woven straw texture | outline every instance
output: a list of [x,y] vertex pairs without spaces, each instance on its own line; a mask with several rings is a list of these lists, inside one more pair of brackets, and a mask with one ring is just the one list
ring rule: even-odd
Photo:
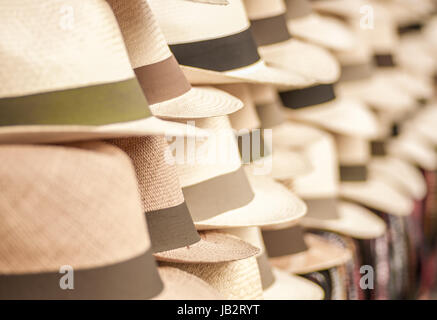
[[149,247],[149,243],[144,216],[142,212],[134,171],[127,156],[120,150],[107,144],[91,142],[69,146],[0,146],[0,160],[2,164],[0,171],[0,213],[1,217],[0,232],[0,274],[51,271],[57,271],[63,265],[70,265],[74,268],[88,268],[115,263],[138,256]]
[[124,43],[116,21],[110,8],[104,0],[88,0],[84,1],[64,0],[46,0],[42,3],[31,0],[3,1],[0,5],[0,45],[2,49],[0,53],[0,97],[9,97],[79,87],[124,80],[134,77]]

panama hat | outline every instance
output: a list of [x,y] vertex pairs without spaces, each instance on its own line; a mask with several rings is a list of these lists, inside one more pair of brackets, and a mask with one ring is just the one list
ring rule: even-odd
[[263,296],[265,300],[323,300],[324,293],[321,287],[306,279],[295,275],[289,274],[271,266],[268,260],[260,228],[254,227],[247,228],[242,228],[230,229],[223,231],[232,234],[258,247],[263,251],[257,256],[257,260],[263,292]]
[[437,119],[437,105],[435,101],[423,107],[412,119],[410,119],[404,123],[405,131],[414,132],[423,139],[433,145],[437,145],[437,134],[434,129],[435,123]]
[[292,35],[307,41],[335,51],[340,51],[349,49],[353,47],[355,40],[352,34],[345,23],[337,19],[331,17],[323,16],[313,11],[309,0],[286,0],[286,9],[287,25],[289,30]]
[[304,85],[313,79],[308,79],[297,73],[282,70],[276,67],[268,65],[260,58],[243,5],[242,0],[228,0],[229,4],[225,6],[213,6],[206,4],[187,1],[173,0],[162,1],[158,0],[149,0],[149,4],[158,21],[168,44],[189,81],[193,84],[216,84],[242,82],[251,82],[270,83],[275,85],[294,86]]
[[273,266],[282,270],[288,273],[301,274],[324,270],[343,265],[352,258],[350,250],[337,246],[318,236],[308,233],[306,234],[301,226],[297,225],[286,229],[278,230],[263,230],[262,234],[267,253],[270,258],[270,262]]
[[367,140],[356,137],[344,136],[336,135],[335,137],[339,157],[340,169],[340,196],[343,198],[389,214],[400,216],[406,216],[412,213],[413,205],[411,198],[393,188],[386,180],[371,168],[368,167],[368,163],[371,159],[370,144]]
[[163,137],[154,137],[124,138],[111,141],[126,152],[133,161],[137,176],[139,187],[150,235],[153,250],[156,259],[175,262],[198,263],[211,263],[237,260],[247,258],[256,254],[257,249],[235,238],[216,232],[203,232],[198,235],[183,196],[180,186],[175,166],[168,163],[165,152],[168,146]]
[[[104,1],[89,1],[79,2],[44,0],[43,4],[30,1],[21,2],[7,1],[7,10],[2,10],[0,33],[3,51],[0,97],[0,143],[40,143],[154,134],[183,135],[187,134],[187,127],[180,124],[164,121],[153,117],[140,86],[131,67],[124,43],[115,18],[108,4]],[[57,14],[64,6],[69,6],[74,13],[73,26]],[[28,35],[38,31],[38,38]],[[16,12],[13,16],[6,13],[11,11]],[[19,73],[15,68],[20,67]]]
[[[320,47],[292,38],[288,30],[286,16],[286,8],[283,0],[244,0],[247,14],[251,22],[251,27],[255,40],[258,45],[260,53],[267,63],[298,73],[318,83],[328,83],[336,81],[339,75],[339,68],[338,64],[332,55],[326,50]],[[311,85],[310,83],[300,85],[299,87]]]
[[132,66],[148,101],[152,112],[156,116],[170,118],[197,118],[223,115],[234,112],[242,107],[241,102],[229,95],[219,90],[209,87],[192,87],[184,75],[175,58],[168,47],[164,37],[146,0],[123,1],[119,0],[110,0],[109,2],[116,16],[127,47]]
[[282,224],[286,225],[294,223],[304,215],[306,210],[305,204],[298,198],[281,185],[275,182],[269,176],[252,174],[250,167],[242,167],[236,139],[227,116],[197,120],[196,125],[211,132],[209,137],[196,142],[186,139],[175,143],[173,150],[177,166],[178,174],[186,202],[196,226],[199,230],[253,226],[269,226]]
[[[89,142],[66,146],[8,145],[0,146],[0,158],[4,165],[0,173],[2,184],[2,197],[0,201],[2,220],[0,231],[2,238],[0,270],[0,296],[4,299],[147,299],[155,297],[167,286],[177,289],[181,292],[182,288],[192,292],[193,297],[198,299],[212,291],[207,285],[201,286],[193,276],[179,275],[178,279],[170,278],[174,270],[163,270],[159,274],[152,252],[139,196],[135,173],[128,157],[118,148],[102,142]],[[74,279],[66,276],[70,273],[74,271]]]

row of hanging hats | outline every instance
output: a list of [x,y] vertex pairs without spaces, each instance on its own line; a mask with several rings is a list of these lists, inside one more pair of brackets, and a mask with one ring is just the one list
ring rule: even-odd
[[[336,300],[429,298],[436,277],[437,201],[437,132],[433,126],[437,117],[434,88],[437,65],[435,2],[426,0],[378,0],[41,0],[4,1],[0,5],[0,41],[1,47],[0,102],[0,299],[209,299]],[[363,282],[363,267],[374,274]],[[369,15],[363,27],[363,8],[370,8]]]

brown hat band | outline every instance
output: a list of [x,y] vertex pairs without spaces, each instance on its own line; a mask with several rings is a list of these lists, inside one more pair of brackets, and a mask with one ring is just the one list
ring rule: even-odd
[[268,289],[276,280],[271,268],[271,266],[268,260],[267,254],[264,252],[257,257],[257,262],[261,280],[262,288],[264,290]]
[[136,78],[123,81],[70,89],[10,98],[0,98],[0,126],[31,125],[102,125],[143,119],[151,116],[147,101]]
[[222,72],[244,67],[251,65],[260,60],[256,44],[253,38],[250,28],[241,32],[220,38],[187,43],[175,44],[169,46],[179,64],[198,68]]
[[404,26],[399,26],[398,29],[398,34],[400,35],[404,35],[408,33],[412,33],[420,31],[423,29],[424,25],[422,22],[418,21]]
[[311,3],[307,0],[286,0],[286,15],[287,19],[294,19],[303,17],[308,15],[312,13]]
[[191,245],[200,241],[200,237],[195,227],[189,211],[185,202],[184,202],[177,206],[149,212],[146,212],[146,218],[153,251],[155,253],[176,249]]
[[361,80],[368,79],[372,76],[373,68],[373,64],[371,63],[362,63],[364,64],[348,65],[342,66],[341,71],[341,73],[340,82],[355,81]]
[[191,85],[186,78],[173,55],[164,60],[156,63],[139,67],[134,69],[135,73],[150,105],[175,98],[187,92],[191,89]]
[[152,298],[161,292],[163,288],[163,284],[157,270],[156,264],[150,249],[143,254],[132,259],[111,265],[89,269],[79,270],[73,270],[72,283],[66,282],[74,287],[70,289],[61,289],[62,279],[68,275],[56,272],[10,275],[0,275],[0,299],[5,299],[9,300],[13,299],[74,300],[82,300],[86,299],[99,300],[132,299],[139,300]]
[[253,200],[254,194],[248,180],[243,168],[241,167],[233,172],[210,179],[188,187],[182,188],[184,197],[194,222],[205,220],[214,217],[227,211],[239,208],[245,206]]
[[264,128],[273,128],[285,122],[285,116],[278,103],[271,103],[267,104],[261,105],[256,105],[256,108],[258,116],[261,122],[261,127]]
[[334,100],[336,97],[334,88],[333,84],[323,84],[301,89],[280,92],[279,95],[284,106],[288,108],[294,109],[298,109],[302,108],[316,105],[328,102]]
[[386,144],[384,140],[374,140],[370,142],[371,148],[371,155],[374,156],[383,156],[387,155]]
[[280,15],[266,18],[258,19],[251,20],[251,27],[253,34],[255,40],[258,46],[264,46],[273,44],[278,43],[289,40],[291,36],[288,30],[285,14]]
[[310,217],[322,220],[339,219],[338,208],[338,202],[337,198],[321,198],[319,199],[304,199],[308,209],[306,217]]
[[289,228],[278,230],[263,230],[262,233],[267,253],[269,257],[280,257],[300,253],[308,250],[307,246],[304,239],[304,232],[302,226],[294,226]]
[[367,166],[365,165],[340,165],[340,180],[343,182],[363,182],[367,180],[368,173],[367,170]]
[[256,129],[244,134],[237,136],[238,144],[240,155],[242,159],[243,164],[248,164],[261,159],[267,156],[271,155],[271,151],[269,147],[264,143],[264,139],[263,130]]
[[395,67],[396,65],[394,58],[392,54],[375,54],[374,56],[374,60],[377,66],[380,67]]

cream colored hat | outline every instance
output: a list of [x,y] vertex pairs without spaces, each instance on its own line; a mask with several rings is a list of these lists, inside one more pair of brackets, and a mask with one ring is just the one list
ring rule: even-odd
[[[110,7],[105,1],[44,0],[38,3],[29,0],[18,2],[9,0],[3,3],[8,7],[0,12],[0,44],[2,48],[0,69],[4,70],[0,76],[0,143],[41,143],[155,134],[182,135],[187,134],[187,127],[180,124],[163,121],[153,117],[139,84],[131,67],[122,36]],[[37,32],[40,36],[29,36]],[[68,12],[73,12],[72,18]],[[59,14],[65,11],[66,15]]]
[[263,292],[264,299],[269,300],[323,300],[324,294],[323,289],[314,283],[304,278],[295,275],[289,274],[271,266],[269,263],[260,229],[256,227],[244,228],[228,229],[223,232],[232,234],[258,247],[263,251],[258,255],[257,260]]
[[295,226],[287,229],[263,231],[262,233],[267,253],[270,258],[270,262],[273,266],[282,270],[288,273],[301,274],[324,270],[343,265],[351,259],[351,252],[347,249],[341,248],[318,236],[311,234],[305,234],[302,227]]
[[340,176],[341,180],[340,189],[340,194],[342,198],[353,201],[374,209],[390,214],[401,216],[406,216],[412,213],[413,205],[411,198],[401,193],[391,186],[384,177],[367,166],[371,158],[369,142],[363,139],[346,136],[335,135],[340,165]]
[[108,0],[115,14],[122,31],[132,65],[139,81],[150,105],[153,115],[168,118],[196,118],[225,115],[234,112],[242,107],[242,103],[233,97],[219,90],[209,87],[192,87],[184,75],[175,58],[168,47],[164,37],[146,0],[133,0],[127,2],[120,0]]
[[197,228],[201,230],[210,229],[239,227],[256,226],[272,226],[293,224],[305,214],[306,210],[305,204],[298,198],[281,185],[273,181],[270,177],[258,174],[250,166],[243,169],[234,132],[231,127],[228,116],[197,120],[196,125],[211,132],[209,137],[200,141],[195,141],[188,139],[173,144],[173,152],[175,156],[179,178],[187,205]]
[[175,165],[170,165],[166,154],[168,146],[163,137],[143,137],[139,138],[124,138],[111,141],[126,152],[131,158],[135,167],[141,196],[151,239],[152,246],[155,256],[159,260],[182,263],[206,263],[225,262],[247,258],[258,253],[256,248],[233,237],[212,231],[198,234],[196,230],[183,196],[176,171]]
[[345,23],[338,19],[321,15],[311,9],[311,0],[285,0],[287,11],[286,15],[288,28],[291,34],[306,41],[311,42],[326,48],[337,51],[347,50],[352,49],[356,41]]
[[[99,142],[90,142],[66,146],[0,145],[2,196],[0,202],[2,221],[0,228],[2,243],[0,250],[0,295],[2,299],[144,299],[155,297],[165,288],[184,289],[190,291],[193,298],[199,299],[211,292],[210,286],[198,284],[198,279],[180,274],[176,281],[173,269],[163,270],[159,276],[153,256],[139,196],[134,170],[129,159],[123,152],[111,145]],[[66,286],[74,285],[74,290],[63,290],[61,285],[67,275],[72,275],[74,271],[74,283],[70,283],[71,277],[64,281]]]
[[[339,65],[332,55],[326,50],[322,48],[293,38],[288,31],[286,13],[286,7],[283,0],[244,0],[247,14],[251,22],[251,28],[255,39],[258,45],[261,56],[271,65],[280,67],[302,75],[307,78],[313,79],[318,83],[331,83],[336,81],[339,76]],[[311,82],[304,85],[303,83],[300,87],[311,85]]]
[[404,123],[405,131],[414,132],[418,136],[419,136],[430,144],[436,146],[437,144],[437,134],[435,130],[435,122],[437,119],[437,104],[435,101],[427,105],[417,112],[415,116]]
[[172,0],[163,1],[159,0],[148,0],[153,11],[172,51],[189,81],[193,84],[217,84],[241,82],[269,83],[284,86],[299,86],[307,84],[313,80],[300,74],[282,70],[277,67],[268,65],[260,58],[243,5],[242,0],[228,0],[229,4],[225,6],[216,6],[188,1]]

